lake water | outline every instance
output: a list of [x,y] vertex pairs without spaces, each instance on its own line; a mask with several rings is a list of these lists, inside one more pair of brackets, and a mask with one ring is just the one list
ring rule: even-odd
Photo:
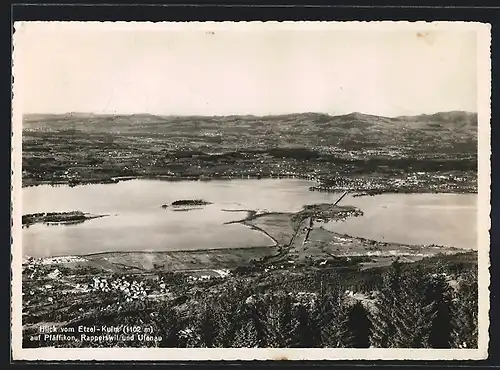
[[[273,245],[273,241],[263,234],[240,224],[225,225],[226,222],[245,218],[246,212],[225,212],[231,210],[252,209],[256,210],[290,212],[298,211],[306,204],[335,201],[340,194],[309,192],[312,181],[293,179],[252,179],[248,180],[188,181],[133,180],[112,184],[96,184],[73,187],[65,186],[36,186],[22,189],[23,214],[41,212],[62,212],[76,210],[110,216],[72,225],[33,225],[22,230],[23,254],[36,257],[94,253],[113,251],[158,251],[263,246]],[[358,206],[365,212],[365,216],[343,222],[329,223],[326,227],[338,232],[382,240],[410,243],[429,243],[453,245],[466,248],[475,248],[476,224],[476,195],[423,194],[412,195],[395,194],[356,198],[346,196],[340,204]],[[169,204],[178,199],[203,199],[213,203],[190,211],[176,211],[172,208],[162,209],[161,204]]]
[[470,249],[477,249],[477,194],[382,194],[374,196],[350,198],[342,201],[360,208],[364,214],[360,217],[351,218],[341,222],[331,222],[325,225],[325,228],[336,232],[380,241],[395,242],[406,244],[435,244]]

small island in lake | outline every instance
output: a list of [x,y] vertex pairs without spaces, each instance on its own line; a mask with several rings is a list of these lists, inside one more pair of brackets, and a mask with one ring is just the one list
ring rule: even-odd
[[[171,206],[200,206],[212,204],[213,203],[204,200],[198,199],[193,199],[191,200],[178,200],[171,203]],[[165,204],[161,206],[164,208],[167,208],[168,206],[169,205]]]
[[83,222],[87,220],[97,218],[104,217],[107,215],[94,215],[80,211],[71,211],[69,212],[57,212],[39,213],[27,214],[22,216],[22,225],[27,226],[38,223],[55,224],[70,224]]

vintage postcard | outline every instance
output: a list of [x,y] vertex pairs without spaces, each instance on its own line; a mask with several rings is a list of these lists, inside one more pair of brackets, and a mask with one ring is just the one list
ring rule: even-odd
[[490,119],[490,25],[471,22],[385,22],[17,22],[13,39],[12,339],[13,360],[185,360],[486,359],[489,340]]

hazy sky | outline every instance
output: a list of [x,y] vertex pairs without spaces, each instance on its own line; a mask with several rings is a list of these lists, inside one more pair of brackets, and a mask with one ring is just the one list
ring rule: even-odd
[[477,111],[476,32],[459,30],[429,31],[373,29],[331,29],[297,30],[248,28],[239,30],[215,29],[211,33],[205,29],[178,30],[158,29],[133,30],[126,27],[75,27],[38,23],[24,25],[16,36],[15,63],[20,63],[18,73],[24,113],[94,112],[99,113],[143,113],[183,115],[270,114],[301,112],[318,112],[341,114],[355,111],[390,116],[454,110]]

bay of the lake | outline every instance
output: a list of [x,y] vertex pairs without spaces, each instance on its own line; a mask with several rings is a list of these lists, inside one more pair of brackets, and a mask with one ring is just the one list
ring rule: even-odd
[[[114,184],[95,184],[72,187],[64,185],[27,187],[22,189],[22,214],[41,212],[61,212],[77,210],[95,214],[105,214],[109,216],[71,225],[33,225],[22,230],[23,255],[37,257],[84,254],[115,251],[161,251],[266,246],[270,246],[275,243],[264,234],[240,224],[225,223],[244,218],[247,210],[293,212],[300,210],[304,205],[325,202],[334,202],[341,194],[309,191],[309,187],[316,182],[297,179],[262,179],[195,181],[141,180],[124,181]],[[384,194],[376,196],[358,197],[346,196],[339,205],[357,205],[365,215],[341,222],[329,223],[324,226],[336,232],[378,240],[414,244],[437,244],[476,249],[477,194]],[[181,199],[204,199],[212,204],[182,211],[160,206]]]

